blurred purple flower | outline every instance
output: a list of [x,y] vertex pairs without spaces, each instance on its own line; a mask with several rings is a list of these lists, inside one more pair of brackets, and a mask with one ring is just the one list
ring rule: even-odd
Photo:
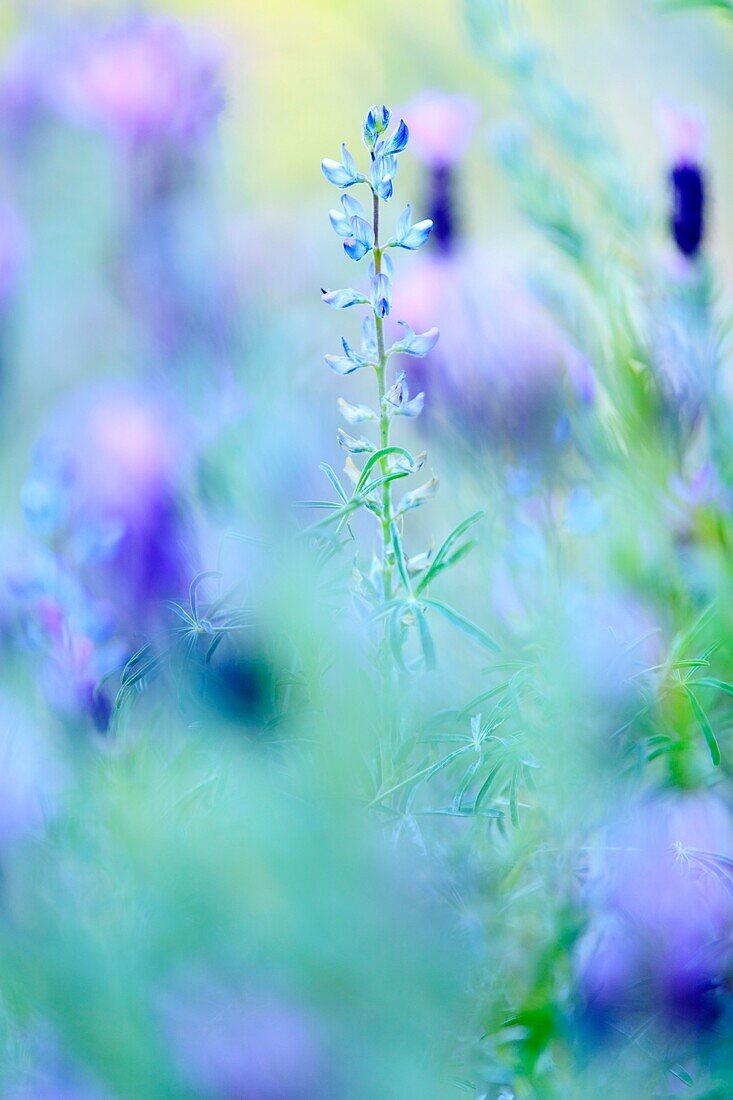
[[417,367],[407,368],[416,388],[426,392],[426,413],[432,424],[443,424],[468,437],[472,444],[514,447],[522,458],[557,446],[557,426],[571,401],[582,407],[594,398],[592,369],[538,300],[507,272],[488,271],[486,262],[467,255],[426,257],[400,282],[392,313],[405,318],[418,329],[434,323],[442,334],[436,349]]
[[161,403],[127,389],[106,389],[71,404],[38,449],[34,469],[24,491],[26,518],[46,538],[49,524],[58,519],[52,538],[56,546],[63,545],[67,564],[80,571],[91,594],[110,603],[118,633],[136,633],[156,622],[162,600],[182,596],[187,589],[190,571],[184,547],[189,533],[179,501],[185,469],[185,454],[174,427],[174,412]]
[[451,95],[435,89],[425,89],[413,97],[405,106],[402,113],[409,127],[412,153],[428,167],[445,167],[455,164],[463,158],[473,135],[478,118],[478,106],[472,98],[464,95]]
[[[179,24],[162,18],[137,14],[119,22],[86,30],[70,47],[57,79],[60,108],[72,122],[96,127],[113,138],[121,154],[125,209],[120,239],[117,287],[138,323],[138,329],[151,347],[144,351],[157,364],[180,372],[193,367],[197,376],[218,370],[219,391],[231,378],[232,345],[236,326],[235,290],[222,258],[225,246],[217,238],[209,195],[202,192],[200,173],[205,149],[223,105],[219,59],[214,51],[198,41]],[[215,401],[219,415],[223,397],[213,397],[210,385],[200,397]]]
[[717,993],[733,957],[733,820],[727,806],[714,795],[688,792],[645,797],[609,830],[587,889],[591,923],[578,951],[578,972],[586,1010],[599,1020],[632,1010],[659,1014],[669,1023],[694,1029],[711,1024],[717,1015]]
[[673,207],[670,217],[670,228],[677,247],[682,256],[692,260],[698,253],[704,237],[706,192],[702,163],[706,141],[706,130],[704,118],[700,112],[690,109],[684,110],[667,101],[659,103],[656,110],[656,121],[665,146],[669,162],[669,178],[673,199]]
[[425,90],[417,95],[406,105],[404,113],[410,128],[413,152],[428,170],[427,216],[433,221],[433,239],[441,252],[449,253],[456,242],[456,201],[457,167],[464,155],[472,137],[478,116],[478,108],[475,102],[467,96],[446,94],[435,90]]
[[61,104],[75,120],[105,128],[125,143],[185,143],[201,139],[210,131],[223,105],[218,60],[211,52],[194,43],[179,24],[165,19],[138,14],[109,27],[91,31],[80,38],[59,74]]
[[42,826],[51,810],[58,777],[49,757],[48,748],[34,732],[25,718],[5,697],[0,697],[0,851],[13,841],[38,829]]
[[14,1081],[3,1094],[4,1100],[112,1100],[111,1094],[96,1083],[84,1072],[72,1064],[60,1050],[56,1038],[43,1029],[40,1034],[34,1037],[38,1048],[33,1069],[24,1075],[22,1079]]
[[4,306],[12,294],[18,278],[26,250],[26,240],[24,228],[17,211],[12,205],[0,202],[0,310]]
[[183,1075],[191,1087],[213,1100],[312,1100],[325,1095],[321,1043],[312,1019],[301,1010],[279,999],[251,1000],[218,985],[199,990],[191,999],[171,1001],[166,1010],[167,1028]]

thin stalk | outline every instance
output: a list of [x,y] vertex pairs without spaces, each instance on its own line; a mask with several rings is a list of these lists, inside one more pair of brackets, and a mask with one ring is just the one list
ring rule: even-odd
[[[384,398],[386,394],[386,372],[387,360],[385,352],[383,319],[374,312],[377,342],[378,360],[375,370],[377,379],[380,423],[380,449],[390,446],[390,419]],[[391,547],[391,524],[393,519],[391,483],[385,482],[382,488],[382,564],[384,595],[385,601],[392,599],[393,557]],[[373,192],[373,226],[375,241],[373,256],[375,272],[377,276],[381,273],[382,252],[379,246],[379,196]],[[388,460],[385,456],[380,463],[381,471],[384,476],[389,472]]]

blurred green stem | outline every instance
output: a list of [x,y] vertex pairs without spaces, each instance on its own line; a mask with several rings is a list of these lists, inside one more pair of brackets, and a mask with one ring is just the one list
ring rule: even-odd
[[[387,360],[385,352],[383,319],[374,311],[377,341],[378,361],[375,369],[378,387],[380,430],[380,449],[389,447],[390,419],[385,399],[386,391],[386,370]],[[385,602],[392,598],[393,558],[391,548],[391,525],[393,521],[391,483],[385,482],[382,488],[382,514],[381,518],[382,536],[382,568],[384,595]],[[373,191],[373,226],[375,241],[373,256],[376,277],[381,273],[382,252],[379,246],[379,196]],[[382,457],[380,465],[382,475],[387,475],[389,468],[387,457]]]

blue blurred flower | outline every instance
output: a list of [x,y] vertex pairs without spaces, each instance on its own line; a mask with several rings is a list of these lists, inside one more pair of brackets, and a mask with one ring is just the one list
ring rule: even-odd
[[164,1009],[167,1031],[184,1079],[197,1094],[217,1100],[233,1100],[237,1096],[247,1100],[315,1100],[330,1094],[322,1041],[319,1030],[310,1014],[287,1002],[273,998],[255,999],[201,979],[187,996],[179,991],[169,999]]
[[588,885],[589,926],[578,952],[577,966],[585,1011],[597,1025],[634,1011],[655,1012],[673,1026],[695,1030],[713,1024],[718,1014],[720,989],[733,957],[733,819],[727,806],[714,795],[703,793],[679,793],[645,797],[608,833]]
[[670,163],[669,176],[673,199],[673,206],[670,216],[670,228],[679,252],[688,260],[698,255],[703,241],[705,226],[706,189],[702,165],[706,134],[704,118],[698,111],[680,108],[668,101],[657,104],[656,115],[657,124],[662,136]]
[[159,17],[135,14],[100,30],[95,28],[68,45],[63,62],[59,67],[57,92],[58,106],[76,120],[104,127],[126,143],[190,143],[208,134],[222,109],[223,99],[219,78],[219,64],[215,54],[187,35],[178,23]]
[[425,166],[429,174],[428,187],[428,210],[434,225],[433,237],[439,249],[445,253],[450,252],[457,240],[457,167],[465,154],[473,134],[478,116],[478,105],[467,96],[451,95],[435,90],[426,89],[413,98],[404,109],[409,123],[412,152]]
[[3,696],[0,700],[0,853],[9,844],[23,836],[36,832],[44,823],[52,811],[59,777],[50,757],[48,746],[44,744],[29,724],[28,720]]

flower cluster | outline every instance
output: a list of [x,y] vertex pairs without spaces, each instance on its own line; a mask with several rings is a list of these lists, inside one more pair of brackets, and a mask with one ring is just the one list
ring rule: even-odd
[[42,681],[45,696],[58,714],[73,721],[86,716],[99,731],[107,729],[111,707],[99,683],[126,660],[140,632],[153,632],[159,627],[163,600],[180,595],[188,588],[188,565],[182,548],[187,528],[177,500],[175,468],[181,459],[171,432],[163,431],[163,409],[146,399],[118,388],[72,404],[68,421],[75,425],[70,434],[66,422],[51,430],[37,450],[33,467],[22,493],[22,505],[33,540],[18,563],[7,570],[6,581],[18,604],[19,617],[28,646],[44,658]]
[[420,468],[405,451],[400,462],[408,468],[395,469],[394,448],[390,448],[390,423],[393,416],[417,417],[423,407],[424,394],[410,398],[404,371],[390,384],[387,378],[388,359],[397,353],[420,358],[430,353],[440,335],[435,327],[418,334],[403,320],[401,337],[386,348],[384,325],[392,309],[394,268],[391,256],[392,250],[416,251],[426,243],[434,225],[429,219],[414,222],[409,202],[397,220],[394,232],[384,243],[380,243],[380,204],[392,198],[399,157],[407,145],[410,132],[402,119],[389,134],[391,111],[385,106],[372,106],[364,120],[361,134],[370,159],[369,173],[361,173],[347,147],[343,144],[341,161],[323,160],[321,166],[326,179],[343,191],[362,183],[370,188],[372,199],[371,218],[358,200],[345,193],[341,199],[341,210],[330,210],[331,227],[342,240],[345,254],[356,263],[370,255],[369,286],[365,293],[350,287],[322,292],[324,302],[333,308],[344,309],[359,305],[370,308],[363,321],[361,348],[357,351],[342,338],[343,355],[326,355],[326,364],[336,373],[343,376],[363,368],[372,368],[378,383],[378,411],[363,405],[355,406],[341,399],[338,406],[349,425],[371,420],[380,423],[380,450],[369,439],[353,437],[340,430],[338,443],[351,454],[372,453],[373,463],[380,462],[376,486],[367,479],[363,489],[381,489],[381,503],[364,491],[361,502],[380,517],[382,527],[384,595],[390,598],[395,535],[390,482]]
[[[371,160],[369,174],[362,174],[347,147],[343,143],[341,162],[324,158],[321,167],[327,180],[344,191],[357,184],[369,184],[373,198],[373,209],[371,222],[361,203],[348,194],[341,197],[341,210],[331,210],[329,214],[332,228],[344,241],[344,251],[350,259],[357,262],[371,253],[370,284],[368,296],[350,288],[323,292],[323,301],[334,308],[348,308],[355,305],[371,304],[375,320],[383,320],[389,315],[392,305],[393,264],[387,249],[415,251],[425,244],[433,228],[433,222],[428,219],[413,223],[411,203],[407,205],[397,222],[394,234],[381,247],[379,241],[379,201],[387,202],[393,196],[394,182],[398,167],[398,156],[407,146],[409,134],[406,124],[402,120],[388,137],[383,137],[389,125],[391,113],[387,107],[371,107],[363,123],[363,139]],[[372,339],[373,326],[371,320],[365,327],[364,345],[374,345],[372,355],[377,354],[376,341]],[[433,330],[423,340],[431,345],[424,351],[411,351],[414,355],[426,354],[438,339],[437,331]],[[346,356],[353,364],[352,369],[368,364],[368,354],[366,350],[363,357]],[[332,356],[326,362],[340,373],[351,373],[338,369]]]

